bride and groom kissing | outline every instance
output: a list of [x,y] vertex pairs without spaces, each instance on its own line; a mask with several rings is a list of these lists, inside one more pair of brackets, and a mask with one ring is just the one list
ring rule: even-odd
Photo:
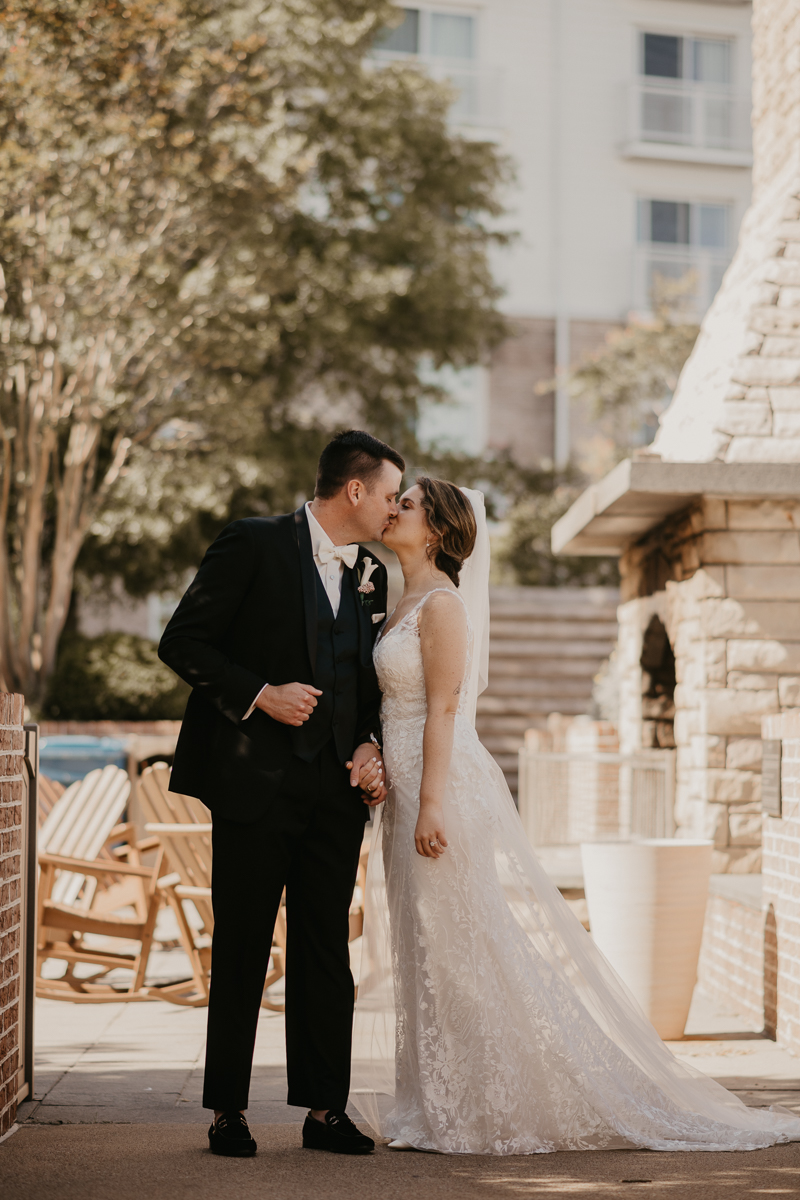
[[[375,1144],[348,1117],[355,990],[349,962],[349,914],[366,820],[376,810],[370,856],[353,1064],[353,1103],[394,1149],[503,1155],[619,1146],[669,1150],[745,1150],[800,1138],[800,1120],[789,1114],[749,1109],[718,1084],[678,1064],[547,877],[528,843],[502,774],[477,738],[473,721],[488,662],[489,538],[482,495],[424,476],[399,496],[405,462],[394,449],[363,431],[335,436],[320,456],[314,499],[289,515],[234,521],[214,541],[163,635],[159,655],[192,688],[175,755],[171,788],[200,798],[212,811],[214,928],[203,1105],[215,1111],[208,1142],[214,1153],[244,1158],[257,1151],[246,1118],[255,1037],[274,924],[285,888],[287,920],[286,1015],[287,1104],[306,1107],[303,1147],[352,1154],[371,1153]],[[386,568],[361,542],[382,541],[398,554],[405,590],[393,613],[388,612]]]

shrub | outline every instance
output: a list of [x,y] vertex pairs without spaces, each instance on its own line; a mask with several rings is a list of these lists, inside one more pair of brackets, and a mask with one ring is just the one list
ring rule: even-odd
[[63,720],[149,720],[182,718],[190,688],[159,660],[155,642],[132,634],[111,632],[94,638],[68,632],[62,639],[57,664],[43,710],[45,718]]
[[507,518],[507,533],[497,552],[498,562],[512,570],[516,584],[545,587],[576,586],[619,586],[617,559],[580,556],[557,556],[552,553],[550,538],[552,526],[567,510],[579,493],[577,488],[558,487],[550,494],[529,495],[520,500],[510,511]]

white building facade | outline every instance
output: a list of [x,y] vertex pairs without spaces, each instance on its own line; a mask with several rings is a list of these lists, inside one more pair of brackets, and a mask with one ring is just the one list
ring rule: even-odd
[[510,249],[495,253],[495,273],[506,292],[503,307],[513,321],[515,336],[498,348],[489,367],[473,371],[453,388],[453,407],[422,416],[422,436],[472,452],[509,447],[523,463],[565,462],[578,448],[587,421],[562,388],[545,394],[540,387],[603,343],[607,331],[650,308],[655,279],[691,278],[689,303],[699,317],[708,307],[735,247],[739,225],[750,198],[750,4],[731,0],[489,0],[473,5],[439,0],[406,7],[402,25],[390,32],[378,54],[420,59],[436,77],[450,77],[460,90],[452,121],[469,136],[492,139],[516,164],[517,180],[507,197],[507,226],[519,235]]

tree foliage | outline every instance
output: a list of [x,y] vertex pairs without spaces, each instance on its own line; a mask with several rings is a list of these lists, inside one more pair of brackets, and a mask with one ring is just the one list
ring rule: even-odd
[[475,361],[504,330],[486,257],[504,167],[493,148],[453,136],[445,123],[450,94],[416,70],[394,64],[378,69],[368,49],[394,10],[387,0],[76,0],[66,7],[55,0],[9,1],[0,10],[0,54],[4,83],[0,99],[0,356],[3,486],[0,498],[0,684],[41,700],[66,619],[78,556],[97,568],[105,545],[121,564],[148,559],[126,551],[148,544],[165,551],[238,506],[282,504],[307,482],[308,450],[332,424],[358,420],[403,446],[424,388],[417,373],[421,357],[458,366]]
[[182,719],[190,688],[158,659],[156,646],[147,639],[124,633],[108,633],[92,638],[68,631],[61,640],[56,669],[49,682],[48,694],[43,705],[43,716],[57,720],[139,720]]
[[580,556],[556,556],[551,549],[551,529],[581,493],[581,487],[555,482],[551,490],[529,493],[518,500],[508,513],[506,534],[498,549],[497,560],[513,571],[515,581],[522,585],[548,587],[571,586],[617,586],[619,582],[618,564],[614,558],[599,558]]
[[618,460],[627,456],[633,446],[649,442],[656,431],[659,416],[669,403],[682,368],[692,350],[700,328],[690,321],[678,319],[676,313],[664,303],[659,305],[651,321],[632,321],[625,328],[611,332],[602,351],[587,358],[570,374],[569,387],[572,396],[587,400],[595,418],[605,419],[616,446]]

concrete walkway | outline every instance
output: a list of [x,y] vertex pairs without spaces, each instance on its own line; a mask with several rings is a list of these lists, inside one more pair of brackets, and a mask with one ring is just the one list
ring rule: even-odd
[[[392,1200],[417,1194],[437,1198],[598,1197],[645,1193],[677,1200],[800,1195],[800,1144],[747,1154],[656,1154],[648,1152],[565,1153],[508,1159],[399,1154],[382,1147],[367,1160],[352,1160],[301,1150],[299,1133],[304,1111],[286,1107],[282,1015],[263,1012],[259,1030],[249,1117],[260,1147],[256,1159],[239,1162],[215,1159],[206,1150],[207,1115],[201,1107],[202,1064],[205,1012],[159,1003],[84,1006],[39,1001],[37,1007],[38,1069],[34,1099],[20,1107],[18,1130],[0,1145],[0,1196],[23,1200],[234,1200],[256,1197],[283,1200],[339,1199]],[[779,1103],[800,1112],[800,1061],[748,1029],[744,1021],[696,998],[685,1041],[671,1045],[674,1052],[737,1092],[746,1103],[758,1106]]]

